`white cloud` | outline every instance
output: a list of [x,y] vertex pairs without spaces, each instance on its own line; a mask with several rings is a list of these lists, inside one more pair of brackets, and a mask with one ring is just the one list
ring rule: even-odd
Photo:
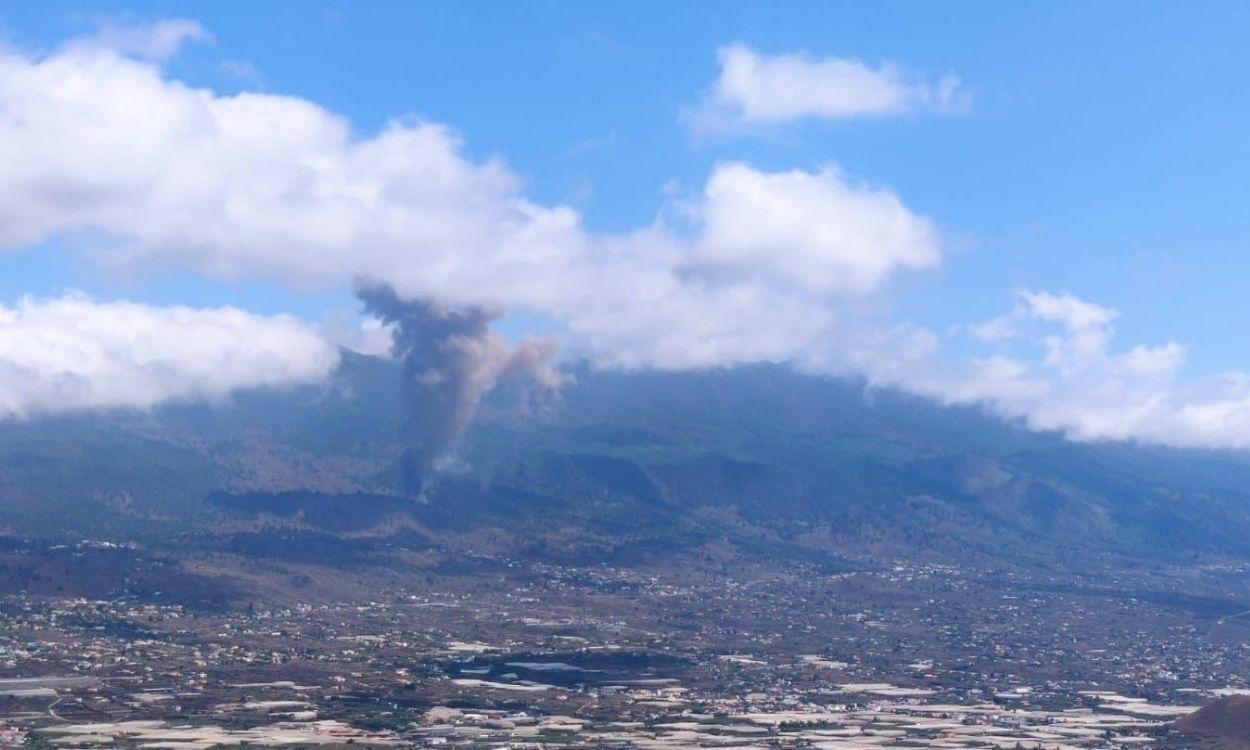
[[98,302],[78,293],[50,299],[25,298],[12,307],[0,305],[0,418],[103,408],[148,408],[163,402],[221,398],[238,389],[282,386],[319,381],[337,366],[338,353],[313,326],[288,316],[257,316],[233,308],[197,309],[182,307],[162,308],[127,302]]
[[[1129,440],[1181,447],[1250,449],[1250,376],[1238,372],[1188,383],[1179,376],[1187,355],[1184,346],[1174,341],[1155,346],[1137,344],[1123,351],[1113,348],[1118,311],[1063,293],[1020,291],[1016,310],[982,325],[955,329],[992,348],[990,354],[953,359],[935,346],[917,356],[901,357],[897,347],[870,342],[853,366],[877,383],[892,385],[951,404],[982,404],[1005,417],[1021,419],[1032,429],[1058,431],[1075,440]],[[983,336],[986,327],[995,335]]]
[[376,356],[388,356],[391,350],[394,334],[394,326],[374,317],[366,317],[361,321],[358,331],[358,339],[357,346],[352,347],[355,351]]
[[707,183],[702,211],[704,228],[696,248],[697,262],[744,275],[768,274],[819,293],[863,293],[876,290],[891,273],[901,268],[919,269],[935,266],[941,259],[937,232],[930,222],[908,210],[889,190],[849,185],[832,167],[813,174],[801,171],[766,174],[738,162],[718,166]]
[[1139,344],[1119,358],[1119,363],[1128,374],[1141,376],[1164,375],[1173,373],[1183,365],[1187,354],[1185,347],[1175,341],[1154,348]]
[[1109,325],[1118,315],[1117,311],[1077,298],[1069,293],[1053,294],[1046,292],[1033,292],[1025,290],[1017,293],[1025,304],[1028,314],[1044,320],[1061,324],[1070,331],[1075,332],[1102,328]]
[[953,112],[965,109],[971,101],[959,78],[949,73],[934,81],[919,79],[891,62],[874,66],[855,59],[835,57],[813,57],[804,53],[762,54],[742,44],[732,44],[717,50],[720,72],[710,92],[700,105],[684,114],[697,129],[721,129],[744,125],[771,124],[808,118],[841,119],[868,116],[901,115],[920,111]]
[[18,250],[52,236],[71,236],[91,244],[102,264],[189,267],[214,278],[264,277],[295,285],[341,287],[360,277],[390,282],[402,295],[521,309],[560,323],[571,345],[605,365],[623,367],[691,367],[804,357],[826,341],[835,319],[837,294],[870,292],[899,270],[932,266],[940,254],[934,230],[888,190],[851,184],[833,170],[768,174],[737,163],[714,172],[688,226],[673,227],[664,221],[618,237],[589,233],[569,207],[540,205],[525,198],[518,179],[501,160],[466,158],[458,135],[439,123],[398,119],[373,136],[355,134],[347,120],[303,98],[250,93],[225,96],[167,79],[158,65],[119,53],[105,45],[72,44],[44,57],[0,53],[0,246]]
[[104,24],[96,34],[76,40],[73,45],[88,49],[96,47],[148,60],[161,61],[173,57],[188,42],[197,41],[204,42],[211,41],[212,37],[198,22],[183,17],[136,25]]
[[956,328],[960,330],[965,331],[975,339],[984,342],[999,342],[1014,338],[1017,334],[1015,323],[1012,316],[1004,315],[984,322]]

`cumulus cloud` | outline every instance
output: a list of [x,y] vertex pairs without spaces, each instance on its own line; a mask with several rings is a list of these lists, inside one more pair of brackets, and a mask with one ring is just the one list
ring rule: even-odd
[[1250,448],[1250,375],[1232,373],[1188,382],[1179,376],[1186,359],[1186,348],[1178,342],[1117,347],[1114,326],[1119,311],[1069,294],[1027,290],[1018,292],[1015,309],[985,324],[968,326],[956,331],[990,348],[988,352],[955,359],[936,345],[910,356],[897,345],[876,341],[854,365],[876,383],[892,385],[951,404],[981,404],[1006,417],[1020,419],[1032,429],[1058,431],[1073,439],[1086,441],[1129,440],[1181,447],[1214,448]]
[[859,60],[831,56],[815,57],[804,53],[762,54],[743,44],[732,44],[718,49],[719,75],[703,102],[684,114],[696,129],[714,130],[746,125],[772,124],[808,118],[833,120],[869,116],[900,115],[922,111],[953,112],[967,108],[970,98],[957,75],[948,73],[933,81],[924,80],[889,62],[874,66]]
[[623,367],[696,367],[795,358],[820,346],[834,325],[837,295],[872,291],[897,271],[932,266],[941,252],[932,226],[887,190],[854,184],[833,170],[769,174],[743,164],[723,165],[711,176],[687,223],[659,221],[630,233],[610,236],[587,231],[575,210],[527,200],[516,175],[499,159],[471,160],[455,131],[436,123],[400,118],[373,135],[356,134],[347,119],[299,97],[249,93],[225,96],[168,79],[158,64],[108,45],[74,43],[45,56],[0,53],[0,247],[21,249],[52,236],[71,236],[91,245],[102,264],[188,267],[219,280],[258,276],[304,286],[345,286],[358,279],[387,283],[406,299],[434,299],[451,306],[481,305],[528,311],[559,323],[569,345],[605,365]]
[[818,293],[863,293],[875,290],[896,269],[921,269],[937,265],[941,254],[936,230],[929,221],[909,211],[892,191],[849,184],[833,167],[814,173],[799,171],[765,174],[738,162],[718,166],[706,184],[703,210],[704,227],[695,250],[697,261],[746,276],[768,274]]
[[0,417],[13,417],[104,408],[145,409],[164,402],[222,398],[237,389],[286,386],[320,381],[336,367],[339,354],[312,325],[288,316],[258,316],[233,308],[195,309],[184,307],[155,307],[123,301],[99,302],[79,293],[48,299],[24,298],[13,306],[0,305]]

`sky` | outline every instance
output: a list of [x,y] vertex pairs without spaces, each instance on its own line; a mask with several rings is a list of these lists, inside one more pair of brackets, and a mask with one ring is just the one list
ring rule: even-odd
[[561,353],[606,367],[683,369],[780,360],[811,372],[851,373],[950,403],[972,403],[1079,440],[1123,439],[1212,448],[1250,448],[1250,355],[1240,336],[1250,268],[1250,141],[1248,10],[1238,3],[871,4],[867,3],[511,4],[503,3],[0,3],[0,386],[0,416],[110,407],[146,408],[168,400],[223,397],[238,388],[315,381],[333,368],[335,345],[381,352],[386,332],[364,316],[353,292],[362,279],[392,285],[404,297],[496,309],[503,335],[552,337]]

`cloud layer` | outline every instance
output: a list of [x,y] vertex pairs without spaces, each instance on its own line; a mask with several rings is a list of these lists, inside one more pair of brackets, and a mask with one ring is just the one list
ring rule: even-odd
[[[880,293],[897,274],[939,265],[944,251],[939,230],[889,189],[860,183],[833,167],[768,172],[736,160],[718,163],[690,200],[670,205],[649,225],[616,236],[589,231],[573,209],[530,201],[502,159],[469,159],[456,132],[441,124],[400,118],[375,134],[357,134],[345,118],[297,97],[244,93],[227,97],[169,79],[159,64],[185,41],[207,37],[193,22],[175,21],[135,30],[111,30],[42,55],[0,51],[0,247],[17,253],[52,237],[70,237],[90,247],[103,265],[187,268],[223,280],[261,277],[297,286],[347,288],[358,280],[387,283],[403,298],[520,310],[554,322],[566,346],[608,368],[690,368],[785,360],[815,372],[853,372],[949,403],[979,403],[1038,429],[1059,430],[1076,439],[1136,439],[1182,446],[1250,448],[1250,376],[1236,373],[1190,384],[1179,379],[1186,353],[1182,344],[1116,346],[1116,310],[1071,295],[1022,290],[1012,311],[944,338],[920,326],[855,312],[880,308]],[[164,309],[70,297],[0,307],[0,415],[118,406],[143,408],[170,399],[218,397],[234,389],[315,381],[331,370],[337,359],[323,332],[291,318],[254,316],[237,310]],[[767,56],[733,45],[720,50],[721,74],[702,112],[735,124],[951,110],[967,97],[955,78],[923,81],[893,66],[792,54]],[[377,350],[391,330],[379,325],[355,335]]]
[[[818,345],[834,323],[836,296],[876,290],[898,270],[933,266],[941,254],[935,230],[887,190],[856,185],[832,169],[769,174],[737,162],[717,166],[701,196],[683,209],[684,222],[658,222],[628,234],[611,236],[587,232],[575,210],[528,201],[515,175],[498,159],[475,161],[464,155],[459,137],[446,126],[418,120],[396,120],[375,135],[359,136],[344,118],[297,97],[244,93],[227,97],[167,79],[159,65],[94,40],[37,57],[8,52],[0,62],[0,247],[23,248],[52,236],[74,236],[91,245],[103,264],[188,267],[220,280],[259,276],[297,285],[344,286],[359,278],[388,283],[406,298],[433,298],[449,304],[502,306],[548,317],[568,332],[570,344],[604,364],[627,367],[691,367],[794,358]],[[166,40],[193,37],[195,28],[185,24],[150,35]],[[152,47],[128,35],[124,49]]]
[[891,63],[874,66],[859,60],[832,56],[815,57],[802,53],[762,54],[743,44],[731,44],[718,49],[719,74],[705,100],[685,114],[697,130],[715,130],[744,126],[774,124],[809,118],[835,120],[869,116],[887,116],[926,112],[952,112],[964,110],[971,99],[957,75],[948,73],[933,81],[924,80]]
[[312,325],[288,316],[259,316],[231,308],[203,309],[153,307],[129,302],[98,302],[78,293],[51,299],[25,298],[11,308],[0,304],[0,418],[104,408],[148,408],[164,402],[222,398],[237,389],[286,386],[323,380],[338,364],[338,353]]
[[1064,293],[1021,290],[1014,310],[994,320],[952,331],[953,337],[970,339],[983,347],[984,352],[960,358],[943,351],[941,338],[923,329],[901,327],[890,337],[880,337],[861,349],[854,365],[877,383],[895,386],[951,404],[981,404],[1006,417],[1019,419],[1032,429],[1058,431],[1072,439],[1085,441],[1126,440],[1195,448],[1250,448],[1250,375],[1233,373],[1189,383],[1179,377],[1186,358],[1185,346],[1177,342],[1117,347],[1114,326],[1119,311]]

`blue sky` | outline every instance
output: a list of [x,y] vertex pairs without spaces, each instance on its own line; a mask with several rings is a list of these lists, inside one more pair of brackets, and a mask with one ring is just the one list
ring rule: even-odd
[[[1250,101],[1244,94],[1250,71],[1250,12],[1244,4],[1114,3],[799,3],[577,4],[561,3],[49,3],[0,5],[0,27],[8,43],[35,56],[106,24],[137,25],[173,18],[193,18],[213,39],[188,45],[162,64],[165,76],[224,94],[250,90],[300,97],[347,118],[360,138],[370,137],[394,118],[412,116],[453,127],[473,161],[500,157],[521,180],[528,200],[575,208],[588,231],[607,234],[630,232],[672,209],[674,195],[697,194],[718,164],[742,161],[763,172],[812,171],[836,163],[851,183],[885,188],[942,232],[942,261],[937,267],[895,274],[872,304],[936,332],[992,319],[1013,308],[1019,289],[1069,294],[1117,310],[1115,334],[1128,345],[1184,344],[1186,379],[1250,367],[1240,332],[1249,269]],[[681,118],[707,94],[719,74],[717,49],[737,41],[766,56],[793,53],[895,63],[921,79],[956,73],[971,104],[959,112],[806,119],[742,131],[696,134]],[[291,311],[314,320],[354,307],[349,284],[302,287],[265,278],[222,281],[185,269],[119,275],[102,272],[54,235],[30,249],[0,255],[0,296],[11,302],[23,293],[47,295],[68,287],[155,304],[236,305],[263,315]],[[955,353],[971,345],[952,340]]]

